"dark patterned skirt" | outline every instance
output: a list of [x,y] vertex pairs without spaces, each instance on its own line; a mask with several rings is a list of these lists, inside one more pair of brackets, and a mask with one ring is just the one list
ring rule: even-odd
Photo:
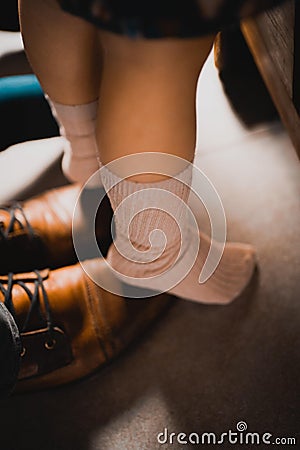
[[282,3],[285,0],[150,0],[58,0],[62,8],[66,11],[87,20],[102,29],[132,37],[156,38],[171,37],[194,37],[214,33],[239,22],[243,18],[253,15]]

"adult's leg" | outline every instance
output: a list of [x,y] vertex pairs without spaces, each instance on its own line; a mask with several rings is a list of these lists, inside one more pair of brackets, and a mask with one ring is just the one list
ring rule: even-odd
[[68,143],[63,160],[64,173],[73,181],[84,182],[98,167],[96,156],[95,126],[98,104],[98,98],[102,67],[101,50],[97,37],[96,29],[90,24],[61,10],[56,0],[19,0],[19,8],[21,29],[26,53],[32,67],[50,101],[53,112],[61,126],[61,134],[67,137]]
[[[115,172],[108,166],[103,168],[102,180],[115,211],[116,239],[108,254],[108,261],[121,279],[132,285],[160,290],[168,286],[168,290],[179,297],[207,303],[227,303],[237,297],[251,278],[255,264],[253,248],[242,244],[227,244],[220,265],[206,283],[199,285],[199,276],[207,256],[211,240],[201,232],[200,251],[195,256],[195,261],[191,263],[189,259],[195,245],[195,239],[200,237],[191,234],[187,224],[187,203],[192,174],[190,166],[183,169],[179,175],[180,181],[174,177],[175,171],[164,177],[159,174],[140,174],[122,182],[122,176],[128,176],[127,168],[119,165]],[[178,156],[191,163],[194,158],[196,135],[196,107],[195,103],[197,82],[202,68],[212,47],[214,36],[185,40],[173,39],[151,40],[135,40],[101,31],[99,35],[104,48],[104,66],[100,93],[101,101],[97,132],[101,161],[105,165],[124,156],[137,153],[156,152]],[[181,247],[183,251],[179,265],[176,261]],[[156,230],[162,230],[166,239],[161,236]],[[182,269],[188,274],[182,279]],[[162,195],[162,191],[169,194],[167,198]],[[174,272],[167,274],[174,265]],[[180,231],[184,231],[182,243]],[[144,166],[147,171],[146,161]]]

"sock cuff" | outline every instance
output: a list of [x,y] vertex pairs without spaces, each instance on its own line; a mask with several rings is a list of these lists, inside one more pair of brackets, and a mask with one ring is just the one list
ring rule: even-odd
[[46,94],[45,97],[49,104],[53,115],[59,125],[61,130],[61,134],[66,136],[71,135],[79,136],[88,135],[95,132],[95,125],[98,108],[98,99],[88,103],[73,105],[65,105],[51,100]]
[[164,180],[150,183],[144,183],[127,180],[120,177],[105,166],[102,166],[102,175],[101,175],[107,194],[111,199],[112,207],[117,208],[121,201],[125,198],[140,191],[144,191],[145,200],[153,200],[156,196],[159,201],[158,195],[158,190],[167,191],[178,197],[185,202],[187,202],[192,181],[192,164],[189,163],[186,168],[172,178],[168,178]]
[[[189,195],[192,176],[192,165],[190,164],[174,178],[169,178],[165,180],[151,183],[140,183],[124,180],[109,170],[105,165],[102,169],[102,181],[115,213],[114,217],[116,228],[116,237],[115,244],[121,248],[129,260],[144,262],[151,260],[159,253],[166,243],[165,261],[169,259],[168,254],[173,253],[173,248],[179,245],[182,234],[188,225],[187,217],[188,211],[187,201]],[[136,252],[137,249],[142,253]]]

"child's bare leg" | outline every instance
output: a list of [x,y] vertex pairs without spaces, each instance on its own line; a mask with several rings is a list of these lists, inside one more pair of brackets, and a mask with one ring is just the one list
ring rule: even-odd
[[59,123],[62,135],[68,139],[63,160],[63,170],[70,180],[83,182],[98,169],[96,154],[97,150],[96,146],[95,129],[102,64],[101,50],[97,37],[97,31],[93,26],[82,20],[62,11],[55,0],[19,0],[21,30],[28,59],[45,92],[48,96],[54,113]]
[[[212,47],[213,37],[182,40],[175,39],[161,40],[134,40],[104,32],[99,32],[105,53],[103,75],[101,86],[101,103],[97,133],[101,160],[104,165],[126,155],[144,152],[161,152],[177,156],[191,162],[194,158],[196,131],[196,115],[195,102],[198,77]],[[166,289],[180,297],[206,303],[228,303],[242,291],[252,275],[254,266],[254,253],[252,247],[241,244],[227,244],[222,260],[212,277],[204,284],[198,284],[199,276],[207,255],[210,243],[209,238],[201,233],[200,249],[185,278],[181,280],[181,267],[185,268],[196,239],[188,231],[186,211],[191,179],[191,166],[179,173],[181,182],[169,175],[166,179],[160,175],[137,175],[126,181],[119,178],[117,174],[105,166],[103,170],[102,180],[115,211],[116,239],[108,254],[108,261],[121,279],[132,285],[161,290]],[[185,249],[179,265],[175,262],[181,245]],[[168,271],[174,264],[175,270],[169,279]],[[180,231],[184,231],[183,235],[185,240],[181,243]],[[173,286],[169,289],[169,284],[176,274]],[[163,231],[166,240],[161,239],[162,235],[157,230]],[[166,200],[162,191],[170,195]],[[126,177],[126,166],[123,173]],[[169,215],[171,209],[173,217]]]
[[101,161],[105,163],[125,155],[142,152],[164,152],[179,156],[191,162],[194,157],[196,133],[196,112],[195,108],[196,88],[199,75],[213,44],[213,36],[206,37],[199,39],[188,39],[136,40],[106,32],[100,32],[99,36],[105,51],[105,61],[101,86],[101,100],[98,128],[98,140],[101,150]]

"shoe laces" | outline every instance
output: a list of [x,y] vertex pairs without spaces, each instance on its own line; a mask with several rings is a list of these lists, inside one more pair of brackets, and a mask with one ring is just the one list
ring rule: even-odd
[[[25,282],[26,276],[22,279],[16,278],[15,274],[9,272],[5,282],[0,281],[0,290],[4,297],[4,304],[15,319],[16,319],[16,313],[13,302],[13,287],[17,285],[21,287],[25,292],[30,302],[30,306],[26,318],[22,327],[20,330],[21,334],[27,332],[33,314],[37,312],[41,320],[46,323],[46,327],[49,335],[49,345],[54,342],[54,328],[50,305],[46,289],[44,285],[44,278],[38,270],[34,270],[35,277]],[[42,313],[41,308],[41,301],[44,305],[45,317]],[[28,285],[29,283],[33,284],[33,290],[29,289]]]
[[[16,223],[18,224],[21,230],[27,230],[28,234],[32,239],[34,236],[34,231],[31,225],[26,216],[22,206],[20,203],[15,203],[8,207],[0,206],[0,210],[7,212],[9,215],[9,222],[7,228],[3,222],[0,222],[0,239],[8,240],[9,234],[14,231]],[[17,217],[18,214],[20,218]]]

